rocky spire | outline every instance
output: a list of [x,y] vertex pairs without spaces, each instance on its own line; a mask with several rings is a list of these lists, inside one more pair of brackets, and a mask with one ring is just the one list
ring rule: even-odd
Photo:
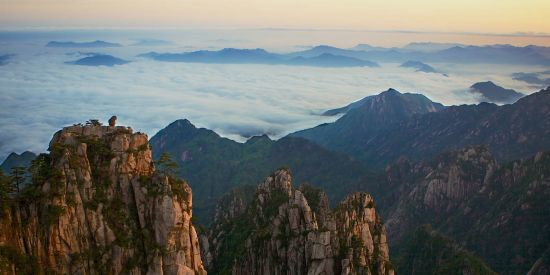
[[33,167],[34,183],[20,194],[9,209],[3,209],[0,222],[0,248],[4,251],[9,250],[17,260],[9,261],[7,273],[35,273],[41,271],[50,271],[62,274],[206,274],[200,256],[199,242],[196,231],[192,223],[192,192],[186,182],[156,171],[147,136],[141,133],[134,133],[130,127],[116,126],[102,126],[96,123],[66,127],[55,134],[50,144],[50,153],[39,156]]
[[[208,265],[209,270],[216,272],[229,272],[233,274],[394,274],[389,259],[388,247],[384,227],[377,213],[371,196],[365,193],[356,193],[349,196],[333,210],[329,209],[326,196],[323,192],[310,186],[303,186],[298,189],[292,189],[292,178],[289,169],[282,169],[275,172],[256,188],[256,195],[243,203],[244,196],[221,199],[225,206],[218,208],[216,220],[202,240],[208,244],[201,246],[210,250],[203,251],[203,255],[210,255],[212,260]],[[235,206],[227,205],[231,202],[239,203]],[[225,208],[231,213],[223,214]],[[228,196],[241,194],[232,192]]]

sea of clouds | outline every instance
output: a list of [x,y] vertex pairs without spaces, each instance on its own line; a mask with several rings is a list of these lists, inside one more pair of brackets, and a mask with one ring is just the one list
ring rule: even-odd
[[146,50],[126,47],[100,51],[133,61],[129,64],[111,67],[93,67],[69,65],[63,62],[78,59],[80,55],[69,49],[45,49],[42,43],[27,43],[20,46],[0,43],[0,53],[16,54],[6,65],[0,67],[0,162],[10,153],[23,151],[44,152],[53,133],[63,127],[95,118],[105,122],[112,115],[118,116],[118,125],[131,125],[135,130],[147,133],[150,137],[174,120],[186,118],[196,125],[214,130],[221,135],[243,142],[249,136],[266,133],[273,138],[279,138],[289,133],[337,119],[318,115],[323,111],[342,106],[366,96],[379,93],[391,87],[403,92],[421,93],[433,100],[448,105],[477,103],[478,99],[465,91],[475,82],[491,80],[508,88],[513,88],[525,93],[536,92],[525,84],[511,79],[510,74],[516,72],[540,71],[540,68],[525,68],[514,66],[431,64],[439,70],[448,73],[449,77],[438,74],[415,72],[411,69],[399,68],[399,64],[381,64],[381,68],[324,68],[272,65],[226,65],[159,62],[135,57]]

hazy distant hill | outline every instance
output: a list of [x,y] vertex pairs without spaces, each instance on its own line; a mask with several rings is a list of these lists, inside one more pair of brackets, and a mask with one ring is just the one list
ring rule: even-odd
[[376,67],[380,66],[375,62],[367,61],[351,57],[342,56],[325,53],[315,57],[306,58],[302,57],[296,57],[290,60],[285,62],[285,64],[296,65],[312,66],[325,67]]
[[10,59],[14,56],[10,54],[3,54],[5,55],[0,55],[0,66],[2,66],[8,64],[9,59]]
[[513,79],[525,82],[536,86],[542,88],[549,86],[550,86],[550,71],[543,71],[545,72],[523,73],[516,73],[512,74]]
[[121,47],[122,45],[115,43],[114,43],[98,40],[90,42],[75,42],[69,41],[65,42],[55,41],[51,41],[47,43],[46,47],[67,48],[92,48],[113,47]]
[[453,43],[445,43],[425,42],[413,42],[408,44],[400,49],[412,51],[428,52],[432,52],[439,51],[447,49],[458,46],[461,47],[467,46],[463,44]]
[[429,65],[421,62],[419,61],[408,61],[400,65],[400,67],[408,68],[412,68],[416,70],[418,72],[435,73],[439,72],[438,71]]
[[249,64],[292,65],[326,67],[353,67],[364,66],[375,67],[379,64],[357,58],[338,55],[330,53],[323,53],[313,56],[293,56],[270,53],[262,49],[240,49],[226,48],[219,51],[199,51],[184,53],[159,53],[153,52],[139,55],[139,56],[153,59],[158,61],[179,62],[202,63],[229,64]]
[[[351,57],[378,62],[397,62],[401,63],[411,60],[423,62],[470,64],[511,64],[550,65],[550,48],[533,46],[519,47],[508,45],[474,46],[469,46],[457,45],[450,47],[452,45],[425,44],[427,45],[411,45],[410,47],[398,48],[362,47],[347,49],[343,49],[325,45],[317,46],[307,50],[291,53],[287,55],[292,56],[299,56],[308,57],[315,56],[326,53]],[[429,51],[425,48],[431,48]]]
[[14,167],[23,167],[27,168],[31,165],[31,161],[35,159],[37,155],[31,152],[27,151],[23,152],[24,153],[18,154],[13,152],[4,160],[0,166],[0,169],[6,174],[10,174],[11,172],[11,168]]
[[480,82],[476,83],[470,87],[470,92],[475,93],[481,95],[483,101],[491,102],[496,103],[513,103],[525,95],[512,89],[506,89],[490,81],[486,82]]
[[74,61],[66,62],[66,64],[76,65],[91,66],[110,66],[121,65],[126,64],[130,62],[110,55],[98,54],[93,54],[95,55],[88,56]]

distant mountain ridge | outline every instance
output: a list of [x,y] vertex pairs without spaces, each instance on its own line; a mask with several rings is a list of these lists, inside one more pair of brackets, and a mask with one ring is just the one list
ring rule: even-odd
[[491,81],[487,81],[485,82],[480,82],[473,84],[470,88],[470,92],[480,94],[483,100],[488,102],[499,103],[513,103],[525,95],[512,89],[506,89],[502,87],[497,85]]
[[130,63],[130,61],[124,60],[110,55],[102,54],[89,54],[89,56],[73,61],[66,62],[64,63],[72,65],[91,66],[106,66],[111,67],[117,65],[121,65],[125,64]]
[[550,65],[550,48],[535,46],[518,47],[506,45],[470,46],[468,45],[427,43],[423,45],[422,44],[406,46],[402,48],[386,48],[367,46],[360,46],[349,49],[343,49],[326,45],[316,46],[306,50],[290,53],[286,55],[296,57],[296,56],[309,57],[316,56],[326,53],[357,58],[377,62],[393,62],[402,63],[410,60],[414,60],[422,62],[443,63],[472,64],[479,64],[483,63],[492,64],[513,64],[536,65],[542,65],[546,66]]
[[325,53],[314,56],[306,56],[308,57],[298,56],[294,57],[285,55],[270,53],[262,49],[243,49],[225,48],[218,51],[207,51],[203,50],[199,51],[183,53],[160,53],[152,52],[139,55],[139,57],[144,57],[159,61],[174,62],[204,63],[225,64],[259,64],[282,65],[298,65],[305,66],[328,67],[375,67],[379,64],[369,61],[347,56],[341,56],[329,53]]
[[[141,54],[140,56],[160,61],[243,64],[282,64],[293,65],[292,59],[305,60],[314,58],[326,60],[322,63],[309,61],[317,66],[331,67],[349,66],[353,64],[374,67],[377,62],[391,62],[403,63],[412,60],[423,63],[491,64],[543,65],[550,66],[550,48],[546,47],[533,46],[519,47],[508,45],[473,46],[456,44],[420,43],[410,45],[400,48],[388,48],[378,47],[362,44],[350,49],[339,48],[327,45],[315,46],[306,50],[281,54],[268,52],[263,49],[241,49],[227,48],[217,51],[200,51],[181,53],[159,53],[153,52]],[[352,58],[357,59],[350,63],[350,59],[345,58]],[[358,63],[360,61],[365,62],[365,64]],[[333,63],[328,61],[338,62]]]
[[434,73],[437,73],[438,71],[434,68],[429,65],[419,61],[408,61],[400,65],[400,67],[408,68],[412,68],[416,69],[417,72]]
[[121,47],[122,45],[117,43],[113,43],[100,40],[96,40],[96,41],[87,42],[59,41],[51,41],[46,44],[46,47],[63,48],[92,48],[113,47]]

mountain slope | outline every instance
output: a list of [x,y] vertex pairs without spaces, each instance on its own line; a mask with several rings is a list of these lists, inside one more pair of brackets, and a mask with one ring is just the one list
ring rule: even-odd
[[372,137],[389,125],[404,121],[416,114],[421,114],[440,111],[445,107],[438,103],[434,103],[424,96],[419,94],[402,94],[392,88],[375,96],[370,96],[342,108],[327,111],[325,114],[335,114],[345,112],[347,113],[335,122],[296,132],[289,136],[300,137],[308,139],[328,148],[346,153],[356,157],[360,159],[364,159],[362,146]]
[[29,151],[22,152],[24,153],[18,154],[13,152],[4,160],[0,166],[0,170],[1,170],[6,174],[10,174],[11,172],[11,168],[14,167],[22,167],[26,168],[30,167],[32,160],[34,160],[37,156],[37,155]]
[[396,271],[400,274],[458,274],[477,274],[481,275],[488,274],[497,274],[489,268],[478,258],[462,248],[452,240],[442,235],[435,231],[429,226],[421,226],[409,236],[398,253],[399,255],[396,261]]
[[476,146],[442,154],[430,161],[414,162],[403,159],[387,168],[386,172],[388,189],[384,195],[377,195],[379,206],[387,220],[386,224],[390,244],[399,246],[405,235],[421,224],[429,223],[438,231],[456,240],[467,249],[480,256],[495,271],[504,274],[525,274],[545,252],[550,244],[550,205],[547,199],[550,195],[550,152],[538,153],[530,158],[511,162],[499,165],[486,148],[480,146]]
[[243,144],[221,137],[211,130],[196,127],[187,120],[177,120],[158,133],[150,140],[153,150],[155,159],[163,152],[170,153],[181,169],[179,175],[185,177],[193,189],[196,200],[195,207],[195,212],[202,222],[208,223],[213,216],[216,200],[235,186],[249,184],[256,184],[261,181],[264,176],[277,168],[285,166],[297,171],[294,175],[298,182],[312,182],[329,192],[331,202],[335,202],[351,191],[365,190],[367,182],[375,181],[378,175],[372,172],[361,163],[343,154],[330,151],[304,139],[288,137],[275,141],[270,140],[267,136],[255,137]]
[[[313,128],[297,132],[290,135],[306,138],[330,149],[347,153],[372,166],[382,167],[404,155],[413,159],[428,159],[442,152],[471,145],[486,144],[498,160],[511,160],[529,156],[543,150],[550,150],[550,110],[550,88],[522,98],[512,105],[497,106],[493,104],[483,103],[476,105],[451,106],[439,111],[430,104],[407,105],[398,92],[381,93],[378,100],[366,100],[359,108],[356,107],[334,123],[321,125]],[[385,100],[382,96],[391,94],[394,100]]]

